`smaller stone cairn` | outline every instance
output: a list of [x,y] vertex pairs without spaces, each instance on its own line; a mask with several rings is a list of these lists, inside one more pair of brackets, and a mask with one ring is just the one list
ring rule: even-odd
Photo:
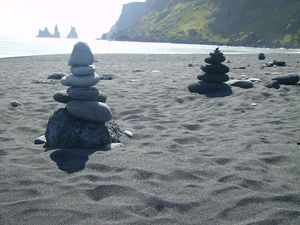
[[110,136],[105,124],[107,122],[113,117],[109,106],[105,104],[106,100],[106,96],[102,95],[94,86],[99,82],[100,78],[95,72],[95,67],[92,65],[94,61],[94,57],[88,45],[83,42],[78,42],[74,47],[68,63],[71,68],[71,74],[62,78],[61,83],[65,86],[70,87],[66,90],[55,93],[53,97],[56,101],[66,104],[66,108],[59,109],[50,117],[45,135],[46,137],[46,143],[45,147],[54,148],[98,148],[111,143]]
[[225,73],[229,73],[229,67],[222,64],[226,59],[222,52],[217,47],[214,52],[210,53],[210,57],[204,59],[207,65],[201,66],[201,70],[205,72],[204,74],[197,77],[200,81],[189,85],[188,88],[191,93],[196,93],[214,97],[220,97],[229,95],[232,93],[231,89],[229,85],[225,83],[229,80],[229,76]]

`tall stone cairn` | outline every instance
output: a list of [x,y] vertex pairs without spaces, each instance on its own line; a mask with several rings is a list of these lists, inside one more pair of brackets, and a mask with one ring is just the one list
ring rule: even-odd
[[68,63],[71,68],[71,74],[62,78],[61,83],[69,88],[66,90],[55,93],[53,97],[56,101],[66,104],[66,107],[58,110],[50,117],[45,135],[47,143],[46,143],[45,147],[52,148],[99,148],[111,143],[111,139],[105,123],[112,119],[112,114],[110,109],[106,103],[106,96],[100,93],[94,86],[99,82],[100,78],[95,72],[95,67],[92,65],[94,61],[94,57],[88,45],[82,41],[75,44]]
[[229,67],[221,63],[226,59],[222,52],[220,52],[219,48],[215,48],[214,52],[210,53],[210,57],[204,59],[207,65],[201,66],[201,70],[205,73],[197,77],[200,81],[189,85],[188,88],[191,93],[196,93],[211,96],[219,97],[229,95],[232,93],[231,89],[229,85],[225,83],[229,80],[229,76],[225,73],[229,73]]

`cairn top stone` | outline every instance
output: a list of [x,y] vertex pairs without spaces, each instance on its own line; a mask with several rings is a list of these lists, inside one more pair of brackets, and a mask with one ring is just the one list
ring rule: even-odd
[[89,46],[86,43],[82,42],[77,42],[74,46],[68,64],[71,66],[85,66],[92,65],[94,61],[94,57]]

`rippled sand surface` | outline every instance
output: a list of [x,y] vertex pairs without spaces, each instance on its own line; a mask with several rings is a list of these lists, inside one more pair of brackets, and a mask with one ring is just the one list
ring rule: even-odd
[[[205,55],[96,55],[96,72],[100,75],[113,75],[114,79],[99,82],[96,87],[108,96],[107,103],[113,111],[113,119],[122,129],[133,132],[132,140],[122,135],[121,141],[126,147],[105,151],[99,151],[83,149],[55,149],[47,152],[41,145],[34,145],[33,140],[45,132],[48,120],[52,113],[65,105],[54,101],[52,97],[55,92],[64,89],[58,80],[50,83],[32,82],[45,79],[54,72],[69,73],[68,55],[40,56],[0,59],[0,225],[59,225],[140,224],[184,225],[197,224],[214,225],[296,225],[300,224],[300,86],[283,86],[279,89],[268,89],[262,84],[276,75],[300,74],[299,55],[276,54],[268,55],[266,61],[258,61],[256,55],[227,55],[230,62],[224,63],[232,69],[228,74],[232,78],[254,77],[263,80],[251,89],[232,87],[233,95],[225,97],[213,98],[187,92],[187,86],[197,80],[196,76],[201,73],[199,65],[204,64]],[[285,60],[288,66],[259,69],[262,63],[274,60]],[[22,102],[23,106],[12,108],[9,103],[15,100]],[[188,64],[196,65],[188,68]]]

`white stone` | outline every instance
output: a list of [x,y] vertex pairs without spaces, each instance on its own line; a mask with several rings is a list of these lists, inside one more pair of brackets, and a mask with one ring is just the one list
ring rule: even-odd
[[99,82],[100,78],[101,77],[95,73],[87,76],[80,76],[70,75],[66,76],[61,79],[61,83],[66,86],[81,87],[88,87],[96,85]]
[[128,137],[131,138],[133,137],[133,133],[130,131],[126,130],[122,132]]
[[71,68],[71,72],[73,75],[80,76],[84,76],[92,74],[95,72],[95,67],[92,65],[88,65],[90,66],[72,66]]
[[94,60],[94,57],[91,51],[91,50],[87,44],[83,42],[79,42],[75,44],[68,63],[71,66],[87,66],[93,64]]
[[67,103],[67,111],[73,116],[77,118],[89,121],[96,122],[106,122],[112,119],[112,114],[110,108],[104,103],[92,101],[88,101],[72,100]]

